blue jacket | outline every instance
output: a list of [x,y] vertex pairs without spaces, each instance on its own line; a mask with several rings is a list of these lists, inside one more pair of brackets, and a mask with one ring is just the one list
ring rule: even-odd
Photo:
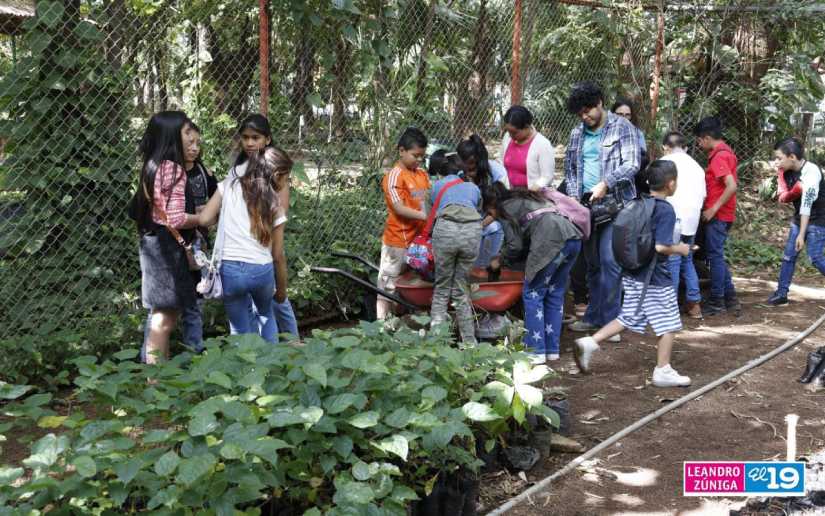
[[[637,130],[628,120],[607,111],[608,119],[601,133],[600,157],[601,167],[601,179],[605,181],[609,188],[613,189],[618,181],[625,180],[629,182],[628,187],[624,189],[629,200],[636,196],[634,178],[639,169],[641,161],[641,152]],[[582,150],[584,141],[583,134],[584,124],[580,123],[571,132],[569,143],[565,156],[565,174],[567,194],[578,199],[582,198],[583,154]]]

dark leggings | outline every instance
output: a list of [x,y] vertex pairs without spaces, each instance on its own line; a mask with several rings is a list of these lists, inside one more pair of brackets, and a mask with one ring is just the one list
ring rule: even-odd
[[589,295],[586,278],[587,270],[587,263],[585,257],[585,253],[581,252],[578,256],[570,274],[570,287],[573,293],[575,304],[588,304],[588,299]]

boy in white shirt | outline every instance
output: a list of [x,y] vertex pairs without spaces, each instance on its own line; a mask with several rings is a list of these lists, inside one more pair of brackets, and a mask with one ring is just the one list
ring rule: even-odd
[[681,235],[681,242],[688,244],[691,250],[687,256],[672,255],[668,258],[675,291],[679,291],[680,277],[684,277],[686,290],[684,312],[691,318],[702,319],[701,298],[698,278],[693,261],[693,246],[706,194],[705,170],[690,156],[684,151],[685,137],[676,130],[666,133],[662,143],[664,154],[663,160],[671,161],[676,165],[679,179],[679,187],[673,195],[667,198],[675,210]]

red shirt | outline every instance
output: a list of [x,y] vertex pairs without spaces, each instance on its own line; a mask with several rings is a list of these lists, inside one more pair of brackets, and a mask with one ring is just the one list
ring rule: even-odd
[[[734,181],[738,184],[737,168],[738,160],[731,148],[725,142],[720,142],[709,154],[708,166],[705,172],[707,194],[704,204],[705,210],[713,206],[721,197],[725,189],[725,177],[732,174]],[[736,194],[734,193],[725,204],[720,207],[715,218],[725,222],[733,222],[735,218]]]

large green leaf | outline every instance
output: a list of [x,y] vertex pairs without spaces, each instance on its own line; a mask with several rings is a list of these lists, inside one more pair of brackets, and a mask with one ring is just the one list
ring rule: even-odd
[[0,399],[12,400],[20,397],[35,387],[28,385],[14,385],[0,380]]
[[32,454],[22,462],[26,466],[35,469],[41,469],[50,467],[56,462],[60,454],[68,448],[69,444],[69,438],[64,435],[58,437],[54,434],[48,434],[36,442],[32,448]]
[[337,414],[343,412],[351,406],[355,405],[363,395],[358,395],[350,393],[341,393],[343,394],[338,394],[328,397],[324,402],[324,406],[329,414]]
[[209,373],[206,379],[206,382],[218,385],[227,389],[232,389],[232,382],[229,376],[222,372],[218,371],[213,371]]
[[410,422],[413,415],[407,408],[402,406],[398,408],[384,418],[384,422],[389,426],[400,429],[406,427]]
[[379,413],[374,411],[369,411],[367,412],[360,413],[349,418],[347,422],[354,427],[362,429],[372,427],[378,424],[379,417]]
[[128,485],[143,467],[144,463],[142,459],[138,458],[134,458],[130,460],[116,464],[113,469],[118,478],[123,484]]
[[375,498],[375,493],[369,483],[350,480],[339,476],[335,482],[335,494],[333,500],[336,504],[348,504],[364,505],[372,502]]
[[409,450],[409,444],[407,439],[402,435],[396,434],[380,441],[374,444],[376,447],[386,452],[396,455],[406,462]]
[[309,363],[303,365],[302,369],[306,375],[315,380],[324,387],[328,386],[327,385],[327,372],[326,368],[322,365],[317,363]]
[[25,472],[23,468],[4,467],[0,467],[0,486],[11,485],[14,481],[23,476],[24,472]]
[[97,466],[94,460],[91,457],[83,455],[85,456],[79,456],[72,460],[72,463],[76,469],[79,475],[84,478],[88,478],[94,476],[97,472]]
[[422,399],[434,404],[446,398],[448,392],[443,388],[439,386],[430,386],[425,388],[422,392]]
[[552,374],[552,372],[547,365],[533,365],[526,359],[520,359],[515,362],[513,368],[513,379],[515,384],[531,384],[543,380]]
[[191,486],[203,476],[210,472],[217,462],[216,457],[210,453],[206,453],[187,459],[183,459],[178,466],[178,474],[175,481],[186,486]]
[[203,413],[199,413],[189,421],[188,431],[191,436],[202,436],[214,432],[220,426],[214,414]]
[[502,417],[494,411],[489,405],[476,402],[467,402],[462,408],[463,413],[469,420],[480,422],[487,422],[496,420]]
[[181,460],[177,453],[172,450],[170,450],[159,458],[155,464],[154,471],[161,476],[167,476],[172,474],[178,466]]
[[541,390],[530,385],[524,384],[516,384],[515,389],[517,394],[528,408],[536,407],[542,404],[543,394]]
[[352,451],[353,447],[353,440],[349,437],[345,435],[341,435],[343,436],[338,436],[333,439],[333,448],[341,457],[345,459],[349,456]]
[[282,440],[270,437],[264,437],[259,439],[247,441],[240,443],[241,448],[250,453],[266,460],[274,466],[277,466],[278,460],[277,451],[284,448],[292,448],[289,444]]

